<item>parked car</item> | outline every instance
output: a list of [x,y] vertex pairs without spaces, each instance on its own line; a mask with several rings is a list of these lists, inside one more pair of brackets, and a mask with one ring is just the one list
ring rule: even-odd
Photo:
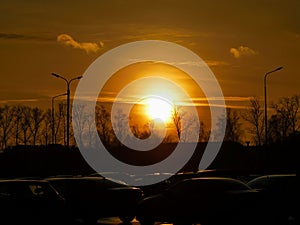
[[[131,174],[120,172],[102,172],[101,174],[99,173],[94,173],[89,175],[89,176],[98,177],[105,177],[111,180],[117,180],[118,182],[122,182],[126,184],[126,182],[120,180],[125,180],[129,181],[132,185],[130,185],[139,188],[143,191],[143,197],[144,197],[159,193],[164,190],[171,184],[170,177],[174,175],[175,174],[167,173],[163,173],[159,172],[155,173],[151,173],[142,175]],[[151,184],[145,185],[145,183],[153,183]],[[155,182],[158,180],[163,180],[159,182]]]
[[43,180],[15,179],[2,179],[0,182],[0,225],[9,224],[58,224],[66,224],[69,218],[65,210],[65,199],[47,182]]
[[175,180],[180,180],[189,178],[204,177],[227,177],[236,179],[240,180],[244,182],[247,182],[254,177],[258,176],[250,171],[244,170],[219,169],[205,169],[207,170],[203,170],[184,172],[177,173],[176,175],[171,178]]
[[156,177],[165,178],[163,181],[149,185],[143,186],[141,186],[144,192],[144,196],[146,197],[151,195],[158,194],[165,190],[169,187],[182,180],[186,179],[202,177],[225,177],[232,178],[240,180],[244,182],[248,180],[250,176],[250,174],[245,171],[223,170],[208,169],[206,170],[202,170],[191,172],[193,171],[185,172],[181,172],[173,174],[169,173],[159,173],[147,174],[142,177],[138,178],[139,179],[139,183],[143,183],[143,179],[144,180],[150,181],[156,179]]
[[296,174],[271,174],[269,175],[263,175],[258,177],[251,180],[247,183],[250,187],[254,189],[260,193],[260,205],[261,205],[265,215],[266,222],[274,224],[286,225],[287,224],[296,224],[296,217],[298,214],[298,209],[299,201],[297,197],[299,190],[296,182],[297,180]]
[[135,211],[138,203],[143,197],[143,193],[141,189],[134,187],[101,177],[54,177],[45,179],[65,198],[67,207],[74,221],[80,221],[84,223],[96,223],[100,218],[107,217],[119,217],[124,222],[128,222],[134,219],[135,215]]
[[201,223],[201,225],[210,224],[253,224],[256,206],[256,192],[243,182],[233,178],[217,177],[202,177],[200,178],[190,178],[179,181],[161,193],[153,196],[146,197],[139,203],[136,218],[142,225],[152,225],[156,222],[167,223],[179,223],[190,224]]

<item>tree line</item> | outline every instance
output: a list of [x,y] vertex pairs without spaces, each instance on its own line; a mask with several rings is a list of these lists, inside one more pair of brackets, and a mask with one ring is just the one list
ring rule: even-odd
[[[30,107],[22,104],[14,105],[5,104],[0,106],[0,149],[3,150],[12,146],[25,145],[44,145],[55,144],[66,145],[66,125],[67,121],[66,110],[66,103],[60,102],[54,111],[54,108],[44,110],[38,107]],[[240,110],[232,108],[227,108],[226,113],[226,121],[224,141],[237,142],[242,144],[245,131],[249,134],[251,143],[256,146],[261,146],[265,144],[264,113],[264,108],[261,100],[257,97],[252,97],[249,102],[249,106],[244,110]],[[113,125],[110,116],[110,108],[100,103],[95,107],[95,117],[82,117],[82,112],[84,109],[84,105],[73,109],[74,118],[70,118],[70,124],[75,123],[80,132],[81,137],[78,138],[77,142],[83,140],[93,140],[91,124],[95,121],[97,132],[103,143],[108,146],[122,143],[122,138],[127,138],[124,135],[124,128],[128,120],[123,112],[119,111],[115,117],[116,124]],[[296,94],[290,97],[282,97],[275,103],[271,104],[272,113],[268,119],[268,143],[280,143],[299,138],[300,120],[299,112],[300,96]],[[194,118],[190,117],[180,106],[174,106],[169,127],[172,127],[173,132],[166,135],[163,141],[167,143],[174,142],[184,138],[182,135],[184,129],[189,136],[188,128],[194,124]],[[151,132],[151,121],[145,121],[143,124],[137,123],[131,118],[129,118],[130,129],[133,134],[140,139],[147,138]],[[212,133],[204,121],[200,121],[198,142],[204,142],[208,141]],[[72,126],[70,126],[70,141],[72,145],[76,145]],[[183,127],[181,121],[185,116],[189,122]],[[217,124],[219,128],[225,125],[224,120],[219,120],[221,121]],[[247,123],[247,130],[243,129],[243,123]]]

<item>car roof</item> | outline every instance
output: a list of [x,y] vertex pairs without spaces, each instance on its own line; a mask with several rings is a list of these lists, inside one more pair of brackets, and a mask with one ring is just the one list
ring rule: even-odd
[[53,182],[70,182],[79,181],[78,183],[87,181],[88,183],[89,181],[101,183],[105,185],[109,185],[109,187],[124,187],[129,186],[116,180],[114,180],[102,177],[86,176],[80,176],[70,177],[66,176],[68,177],[53,177],[45,178],[46,181]]
[[244,184],[243,182],[237,179],[229,177],[222,177],[216,176],[213,176],[209,177],[196,177],[188,179],[185,180],[199,180],[213,182],[229,182],[233,183],[231,182],[237,183]]
[[255,178],[249,181],[249,183],[255,181],[265,179],[279,179],[283,178],[296,177],[296,174],[292,174],[294,173],[290,174],[272,174],[262,175]]
[[251,190],[251,188],[245,183],[237,179],[228,177],[197,177],[195,178],[190,178],[184,179],[176,183],[172,186],[170,188],[174,187],[177,185],[189,184],[189,183],[194,186],[199,185],[200,188],[210,187],[211,188],[218,187],[226,188],[223,190]]
[[255,178],[254,178],[247,183],[248,185],[252,185],[257,183],[261,181],[268,180],[278,180],[291,179],[289,178],[294,179],[296,179],[296,174],[290,173],[292,174],[274,174],[262,175]]
[[9,183],[7,182],[14,183],[49,183],[45,180],[31,179],[0,179],[0,183]]

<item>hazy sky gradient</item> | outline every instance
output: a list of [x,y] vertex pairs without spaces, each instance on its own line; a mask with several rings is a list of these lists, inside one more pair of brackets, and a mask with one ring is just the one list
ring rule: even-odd
[[[218,80],[226,98],[231,100],[230,104],[237,105],[241,103],[241,99],[248,100],[250,96],[256,96],[263,97],[263,78],[265,73],[282,65],[284,69],[273,74],[268,77],[268,95],[269,101],[276,101],[279,97],[300,94],[300,77],[299,70],[300,48],[300,1],[296,0],[281,1],[277,0],[257,0],[249,1],[231,0],[227,1],[191,0],[180,1],[162,0],[158,1],[118,0],[90,0],[84,1],[76,0],[70,1],[2,0],[0,7],[0,79],[0,103],[23,101],[38,105],[42,104],[51,107],[51,97],[65,91],[65,82],[50,75],[52,71],[65,77],[70,78],[81,75],[95,59],[105,52],[121,44],[133,41],[152,39],[156,39],[174,42],[182,45],[190,49],[200,56],[211,68]],[[76,80],[72,85],[72,93],[76,88]]]

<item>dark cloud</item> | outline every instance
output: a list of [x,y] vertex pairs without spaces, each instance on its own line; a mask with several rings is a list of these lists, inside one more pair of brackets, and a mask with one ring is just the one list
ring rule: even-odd
[[38,36],[22,34],[14,33],[0,33],[0,39],[13,40],[31,40],[46,41],[53,40],[53,38],[45,36]]

